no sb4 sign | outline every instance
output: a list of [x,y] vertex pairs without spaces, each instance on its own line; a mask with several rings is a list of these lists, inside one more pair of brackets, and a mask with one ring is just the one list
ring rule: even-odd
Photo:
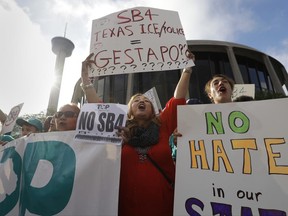
[[127,117],[128,105],[115,104],[109,103],[111,104],[106,104],[100,103],[102,104],[94,103],[96,104],[89,103],[83,105],[77,121],[77,133],[84,135],[93,136],[97,139],[101,137],[107,137],[107,138],[116,136],[117,126],[125,126],[126,121]]

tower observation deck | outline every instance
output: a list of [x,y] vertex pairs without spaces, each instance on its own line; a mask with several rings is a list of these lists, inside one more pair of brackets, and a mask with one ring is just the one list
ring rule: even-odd
[[55,37],[51,39],[52,45],[52,50],[56,57],[55,69],[54,73],[55,75],[54,82],[51,88],[48,106],[47,111],[47,115],[52,115],[56,112],[58,107],[58,103],[61,87],[63,71],[65,62],[65,58],[71,56],[75,46],[74,46],[73,42],[68,39],[64,37]]

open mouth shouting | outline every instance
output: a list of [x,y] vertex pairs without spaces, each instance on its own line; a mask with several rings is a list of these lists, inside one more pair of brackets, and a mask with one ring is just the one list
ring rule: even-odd
[[221,93],[226,93],[227,90],[225,86],[221,85],[218,89],[218,92]]
[[144,102],[140,102],[138,106],[138,109],[142,111],[144,111],[146,108],[146,106]]

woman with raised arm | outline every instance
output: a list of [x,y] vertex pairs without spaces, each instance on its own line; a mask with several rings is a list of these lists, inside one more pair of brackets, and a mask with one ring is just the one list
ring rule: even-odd
[[[152,102],[145,96],[139,93],[132,96],[128,104],[128,119],[126,123],[126,127],[120,127],[118,135],[122,137],[123,141],[121,157],[120,185],[119,194],[119,204],[118,215],[121,216],[135,215],[140,216],[173,216],[173,210],[175,167],[171,155],[171,151],[169,145],[169,137],[176,127],[177,121],[177,106],[186,104],[185,96],[188,90],[190,77],[192,69],[187,67],[183,72],[174,92],[174,96],[169,100],[161,113],[156,117]],[[83,62],[82,69],[82,76],[83,84],[86,88],[85,91],[88,102],[96,102],[100,100],[96,93],[94,88],[89,88],[90,84],[87,82],[87,72],[90,62],[91,55]],[[188,57],[193,58],[193,54],[189,52]]]

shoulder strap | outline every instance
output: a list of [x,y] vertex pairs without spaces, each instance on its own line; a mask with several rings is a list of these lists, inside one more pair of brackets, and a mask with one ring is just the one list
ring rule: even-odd
[[164,177],[166,179],[173,189],[174,189],[174,182],[170,179],[159,165],[148,155],[150,154],[146,154],[148,159],[151,161],[151,162],[159,171]]

